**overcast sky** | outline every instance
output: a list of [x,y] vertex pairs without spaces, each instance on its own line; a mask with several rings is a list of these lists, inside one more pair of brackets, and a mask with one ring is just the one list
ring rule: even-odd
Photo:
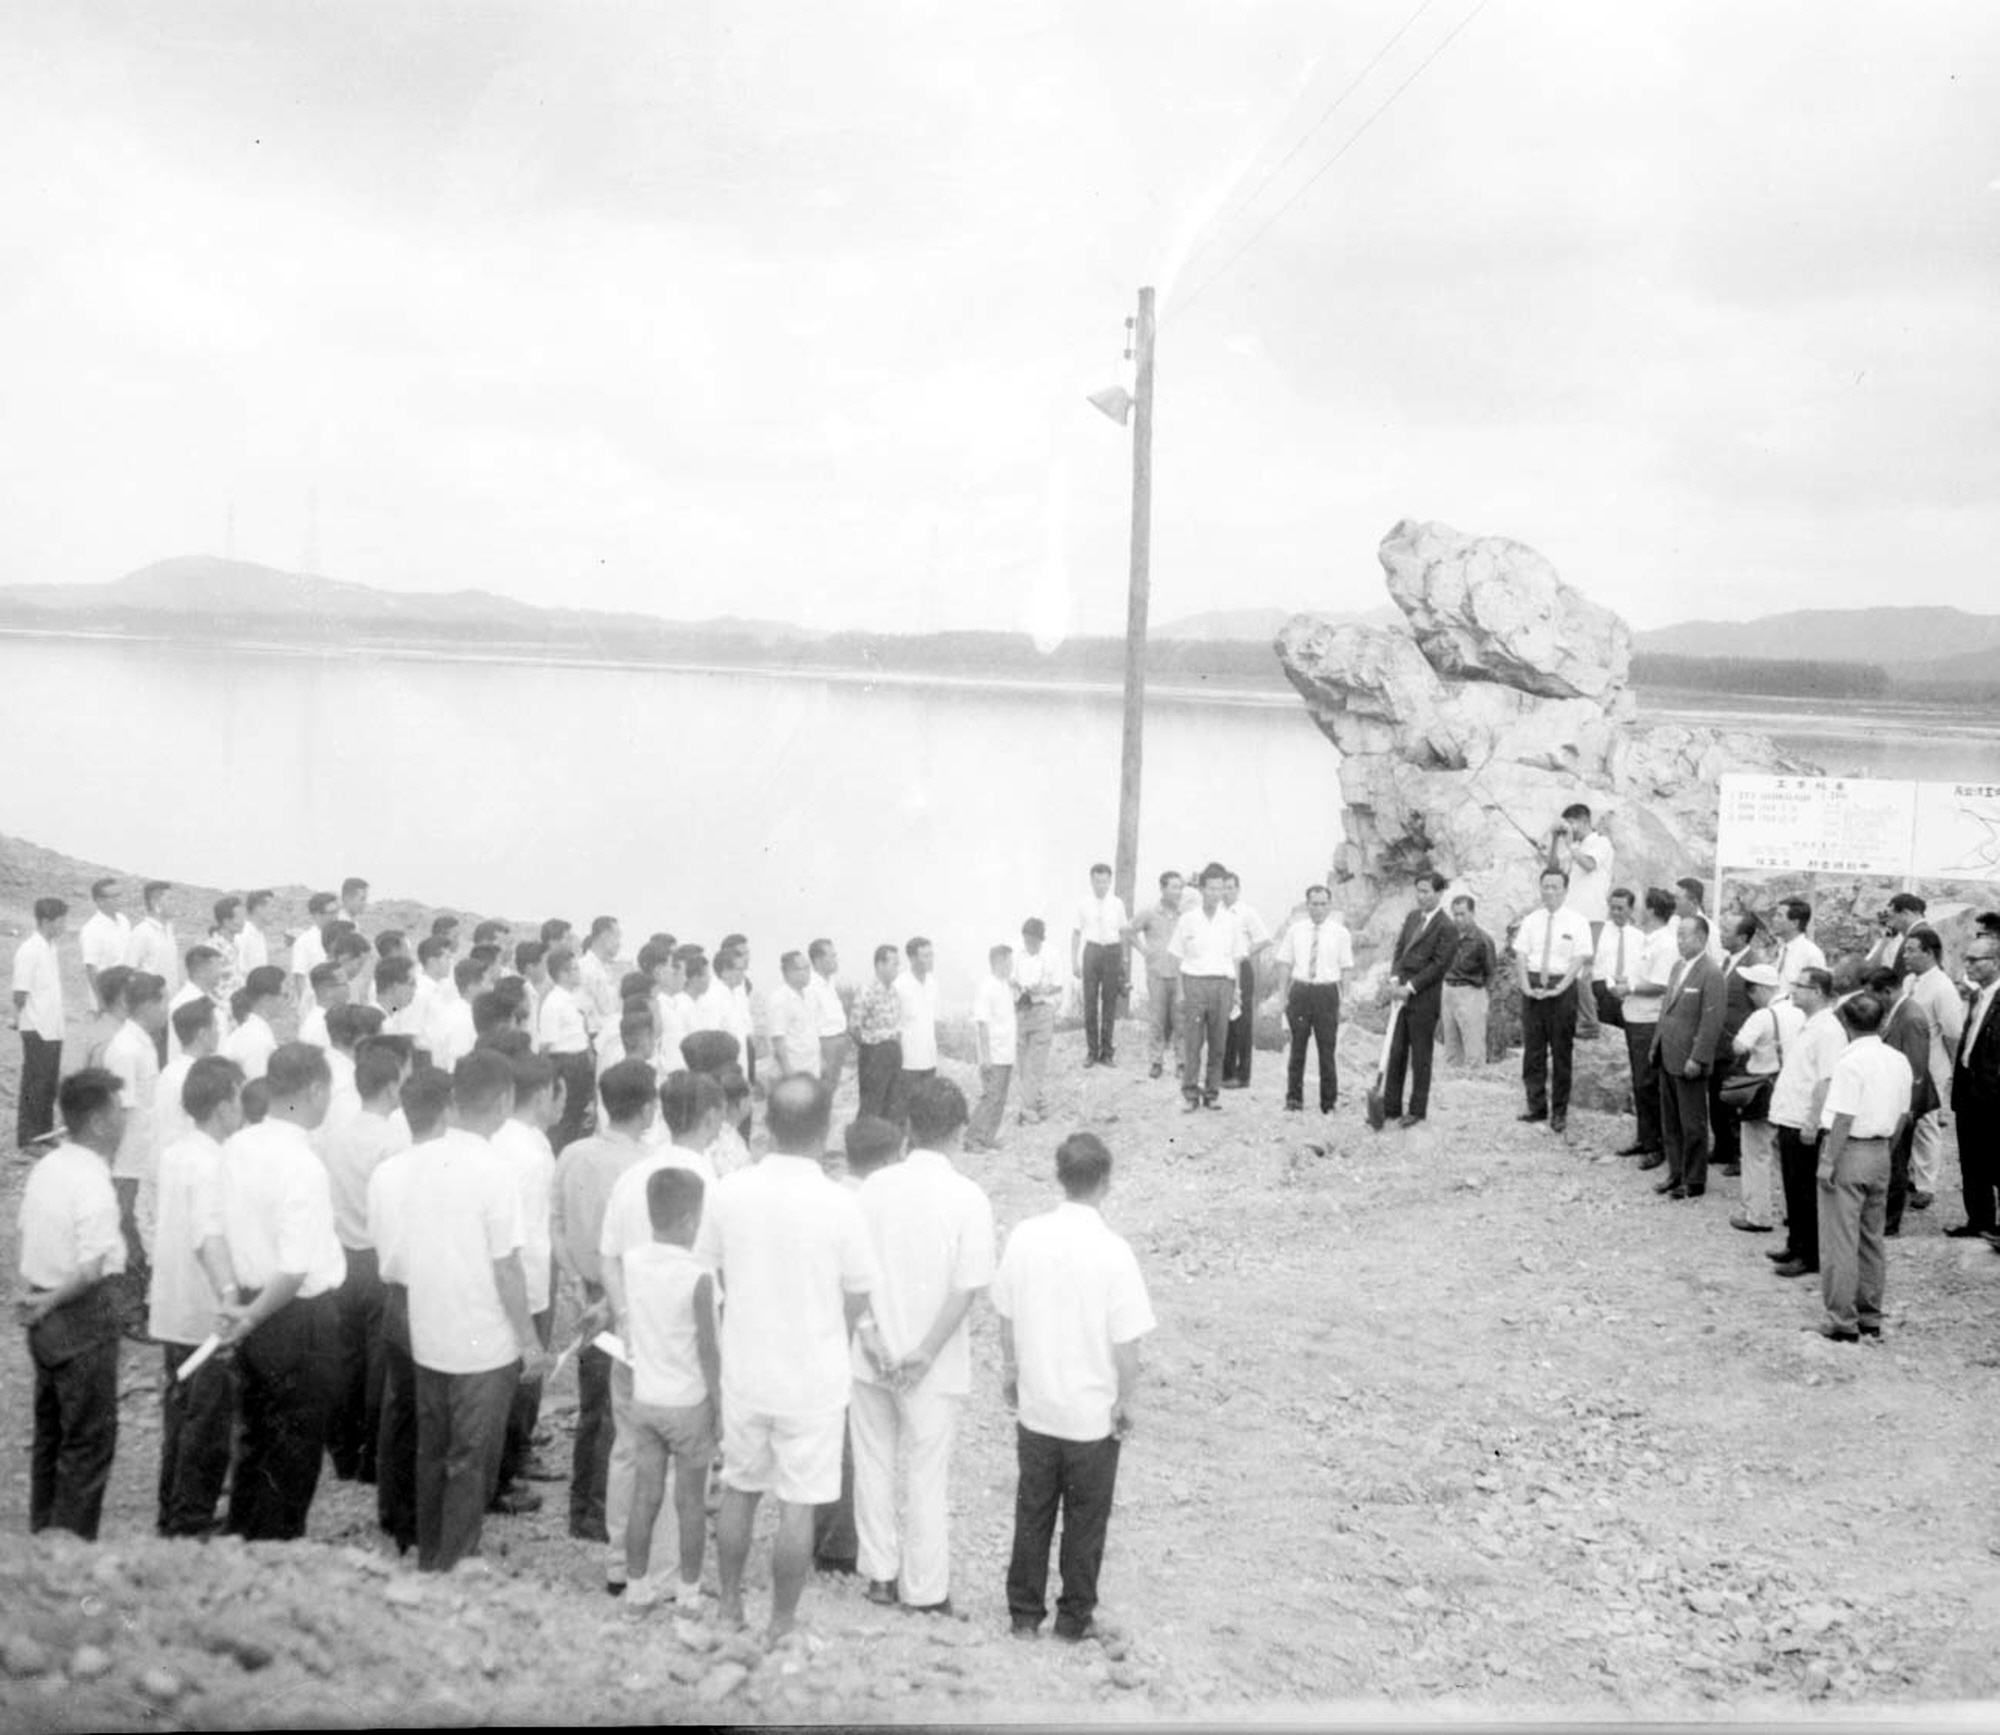
[[[1123,320],[1141,281],[1161,288],[1153,618],[1238,607],[1365,608],[1383,600],[1375,543],[1403,515],[1524,539],[1638,626],[1803,606],[1934,602],[1989,609],[2000,501],[2000,8],[1990,2],[1491,0],[1301,198],[1228,262],[1458,26],[1477,0],[920,4],[739,0],[723,4],[64,4],[10,8],[0,30],[1,582],[102,580],[170,554],[223,551],[231,501],[239,556],[398,589],[489,588],[532,601],[898,629],[1118,630],[1123,621],[1129,440],[1081,399],[1119,376]],[[1405,33],[1324,122],[1328,107],[1404,25]]]

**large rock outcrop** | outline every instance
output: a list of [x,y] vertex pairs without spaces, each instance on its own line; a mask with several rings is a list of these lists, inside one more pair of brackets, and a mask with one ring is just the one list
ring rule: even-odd
[[1408,631],[1294,617],[1276,637],[1276,653],[1315,721],[1339,751],[1344,837],[1333,862],[1335,893],[1357,935],[1384,940],[1409,906],[1409,879],[1431,867],[1461,883],[1479,899],[1481,921],[1496,937],[1533,903],[1548,831],[1566,805],[1588,803],[1616,849],[1615,880],[1638,889],[1708,869],[1713,857],[1717,780],[1726,771],[1813,771],[1755,734],[1636,724],[1629,678],[1631,635],[1625,622],[1567,585],[1537,551],[1504,538],[1467,538],[1441,524],[1402,521],[1390,531],[1378,550],[1392,597],[1409,622]]

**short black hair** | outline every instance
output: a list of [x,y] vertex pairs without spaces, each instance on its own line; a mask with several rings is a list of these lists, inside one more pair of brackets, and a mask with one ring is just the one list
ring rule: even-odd
[[345,983],[345,977],[340,966],[329,960],[314,966],[308,975],[308,986],[315,993],[324,988]]
[[947,1078],[935,1076],[918,1083],[909,1095],[907,1114],[912,1140],[920,1146],[948,1137],[966,1125],[969,1119],[969,1110],[964,1093],[957,1084]]
[[651,1064],[641,1059],[625,1059],[606,1069],[598,1081],[598,1092],[608,1119],[615,1123],[627,1122],[639,1116],[653,1099],[656,1087],[656,1075]]
[[1112,1165],[1112,1156],[1107,1146],[1093,1133],[1078,1131],[1064,1139],[1056,1151],[1057,1177],[1068,1199],[1082,1199],[1094,1193],[1110,1176]]
[[741,1046],[738,1038],[732,1033],[718,1030],[703,1030],[690,1033],[681,1039],[680,1052],[685,1066],[692,1071],[717,1074],[727,1067],[737,1064]]
[[452,1077],[440,1069],[425,1065],[416,1069],[403,1083],[399,1092],[399,1101],[413,1138],[421,1139],[430,1135],[446,1118],[452,1100]]
[[1441,895],[1448,889],[1449,881],[1445,875],[1436,870],[1416,875],[1416,883],[1429,883],[1435,892]]
[[1921,915],[1927,912],[1927,903],[1924,897],[1913,892],[1899,891],[1890,897],[1886,907],[1891,910],[1906,913]]
[[1779,907],[1784,909],[1789,919],[1803,932],[1809,928],[1812,916],[1812,907],[1805,899],[1798,897],[1789,897],[1779,901]]
[[1613,889],[1607,896],[1607,902],[1622,901],[1630,905],[1635,905],[1637,900],[1631,888],[1622,886]]
[[1566,887],[1569,883],[1570,876],[1567,871],[1555,863],[1546,863],[1540,871],[1539,880],[1544,881],[1552,877],[1557,879]]
[[807,955],[810,962],[816,964],[833,950],[833,941],[825,938],[815,938],[808,944]]
[[1694,923],[1698,933],[1704,942],[1709,938],[1711,930],[1710,924],[1706,916],[1700,913],[1691,913],[1679,919]]
[[447,912],[434,916],[431,926],[432,935],[438,937],[454,937],[460,925],[460,918]]
[[517,1107],[543,1091],[553,1088],[558,1076],[554,1062],[545,1056],[535,1054],[530,1050],[509,1057]]
[[341,888],[341,894],[343,898],[355,892],[365,892],[370,889],[368,880],[357,876],[349,876],[342,881]]
[[121,964],[111,966],[97,975],[97,986],[100,997],[108,1008],[112,1003],[126,1001],[130,983],[136,972],[129,966]]
[[381,957],[375,966],[374,981],[378,993],[413,979],[416,966],[407,955]]
[[155,974],[135,970],[124,983],[124,995],[128,1013],[164,997],[165,993],[165,983],[163,978]]
[[511,1065],[507,1059],[488,1050],[476,1048],[458,1059],[452,1072],[452,1096],[454,1104],[461,1112],[488,1112],[504,1096],[511,1107],[513,1092],[513,1077]]
[[849,1124],[843,1133],[847,1167],[850,1174],[864,1176],[884,1166],[896,1158],[901,1148],[903,1135],[895,1123],[877,1116],[864,1115]]
[[906,943],[904,948],[906,956],[913,962],[920,950],[932,947],[932,941],[924,935],[914,935]]
[[101,1067],[86,1067],[62,1080],[58,1089],[58,1107],[65,1128],[72,1134],[78,1134],[92,1117],[117,1102],[123,1087],[117,1075]]
[[33,906],[34,919],[37,923],[58,920],[66,916],[68,912],[68,904],[62,899],[51,895],[35,899]]
[[705,1188],[702,1177],[689,1169],[670,1164],[656,1170],[647,1178],[646,1195],[649,1220],[655,1232],[664,1233],[686,1218],[700,1214]]
[[1571,804],[1563,809],[1561,816],[1564,820],[1579,819],[1589,822],[1592,818],[1591,809],[1585,804],[1579,802]]
[[550,917],[542,923],[539,930],[540,941],[546,946],[554,946],[572,931],[572,924],[562,918]]
[[374,944],[378,957],[385,959],[395,954],[407,952],[407,943],[405,934],[400,929],[384,929],[377,934]]
[[1838,1016],[1854,1035],[1868,1035],[1879,1030],[1885,1015],[1885,1007],[1881,998],[1874,992],[1865,989],[1850,996],[1839,1008]]
[[900,956],[898,949],[893,943],[883,943],[876,947],[873,954],[873,963],[878,968],[885,961],[893,961]]
[[1904,936],[1905,944],[1913,942],[1934,958],[1942,960],[1942,940],[1935,930],[1926,925],[1918,924],[1912,926]]
[[334,909],[339,901],[336,895],[328,892],[319,892],[309,895],[307,902],[307,911],[309,915],[315,916]]
[[1833,976],[1830,970],[1817,966],[1807,966],[1800,970],[1795,979],[1795,987],[1802,986],[1810,987],[1823,996],[1830,999],[1834,992]]
[[659,1086],[662,1117],[671,1136],[677,1139],[686,1135],[709,1113],[721,1114],[727,1102],[722,1085],[711,1075],[682,1068],[669,1073]]
[[324,1052],[312,1045],[295,1041],[280,1045],[271,1055],[267,1064],[265,1080],[271,1098],[298,1096],[316,1085],[331,1085],[331,1070]]
[[243,986],[256,999],[280,996],[284,993],[286,979],[284,971],[280,967],[272,965],[264,965],[252,969],[245,978]]
[[619,927],[618,918],[608,915],[598,915],[592,919],[589,929],[589,940],[593,942],[604,933]]
[[776,1081],[770,1089],[765,1116],[774,1146],[781,1152],[800,1153],[823,1143],[830,1124],[831,1098],[822,1081],[808,1074],[793,1073]]
[[190,1068],[181,1088],[180,1106],[189,1119],[198,1124],[209,1117],[218,1107],[238,1096],[245,1084],[243,1069],[235,1062],[217,1054],[197,1059]]
[[1644,905],[1648,912],[1664,921],[1672,918],[1676,912],[1676,901],[1672,892],[1662,887],[1649,887],[1644,894]]
[[1101,873],[1109,875],[1115,872],[1110,864],[1100,861],[1092,864],[1089,870],[1091,877]]
[[537,940],[519,942],[514,948],[515,970],[525,976],[527,972],[546,958],[548,951],[547,943]]
[[175,1037],[184,1047],[193,1044],[203,1029],[215,1023],[216,1004],[204,994],[173,1009],[170,1015],[170,1021]]
[[356,1055],[354,1084],[357,1095],[365,1101],[399,1085],[403,1071],[402,1061],[393,1049],[373,1044]]
[[95,900],[105,896],[120,883],[116,877],[104,877],[93,881],[90,888],[90,895]]

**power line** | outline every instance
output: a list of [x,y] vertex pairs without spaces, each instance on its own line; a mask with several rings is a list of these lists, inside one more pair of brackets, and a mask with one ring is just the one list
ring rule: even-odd
[[1478,0],[1477,4],[1439,43],[1414,70],[1346,139],[1328,160],[1210,275],[1174,309],[1172,317],[1176,319],[1185,312],[1217,281],[1224,275],[1324,177],[1369,129],[1485,9],[1491,0]]
[[1215,220],[1215,227],[1219,229],[1251,206],[1262,193],[1306,145],[1430,7],[1436,0],[1422,0],[1415,10],[1343,89],[1293,146],[1246,195]]

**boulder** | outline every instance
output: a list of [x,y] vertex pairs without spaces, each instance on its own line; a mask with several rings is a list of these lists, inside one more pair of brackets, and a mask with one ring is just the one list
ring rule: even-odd
[[1404,613],[1429,664],[1446,678],[1492,681],[1545,697],[1609,701],[1627,687],[1631,654],[1631,631],[1618,615],[1590,601],[1561,580],[1550,563],[1532,548],[1503,537],[1468,538],[1442,524],[1401,520],[1383,540],[1378,551],[1392,598]]

